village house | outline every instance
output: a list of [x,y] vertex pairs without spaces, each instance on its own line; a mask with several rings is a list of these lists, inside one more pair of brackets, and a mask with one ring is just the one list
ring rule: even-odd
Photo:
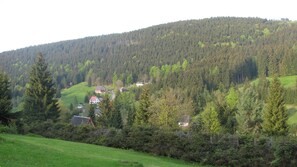
[[123,92],[127,92],[129,90],[127,88],[123,87],[122,87],[119,89],[121,93]]
[[97,104],[101,101],[100,100],[97,96],[91,96],[91,98],[89,100],[89,104]]
[[95,90],[95,93],[98,94],[103,94],[107,92],[107,89],[103,86],[97,86]]
[[138,87],[140,87],[144,85],[144,83],[142,82],[137,82],[136,85]]
[[190,116],[188,115],[184,115],[184,117],[183,115],[178,123],[179,126],[182,127],[188,127],[189,125],[190,120]]
[[80,116],[74,115],[71,120],[71,124],[75,126],[86,125],[90,125],[94,127],[95,127],[93,122],[91,118],[89,117]]

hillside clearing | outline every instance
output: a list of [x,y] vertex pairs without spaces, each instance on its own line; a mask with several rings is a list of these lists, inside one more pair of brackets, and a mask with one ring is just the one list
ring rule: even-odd
[[96,87],[88,87],[87,83],[86,82],[82,82],[82,83],[77,84],[67,89],[62,90],[61,93],[61,100],[63,103],[65,107],[69,107],[71,103],[74,104],[75,98],[76,96],[78,104],[79,103],[84,103],[84,99],[88,92],[94,92],[95,88]]
[[1,156],[0,166],[15,166],[13,167],[26,166],[35,167],[48,166],[54,167],[57,166],[70,166],[74,167],[89,166],[102,166],[115,167],[124,166],[164,167],[168,166],[173,167],[200,166],[199,165],[191,164],[178,160],[162,157],[158,157],[129,150],[124,150],[105,147],[94,145],[51,139],[36,137],[24,136],[5,134],[1,134],[0,139],[0,158]]

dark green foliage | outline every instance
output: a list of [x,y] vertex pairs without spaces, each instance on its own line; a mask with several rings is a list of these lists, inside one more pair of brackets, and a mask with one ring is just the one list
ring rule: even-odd
[[296,153],[297,147],[297,142],[296,138],[284,137],[286,138],[280,138],[277,145],[275,145],[275,150],[274,154],[275,158],[272,162],[271,164],[274,166],[284,166],[293,167],[297,166],[297,151]]
[[150,97],[149,88],[148,86],[145,86],[142,91],[139,102],[139,107],[136,111],[135,120],[135,125],[143,125],[148,124],[149,116],[149,108],[151,105]]
[[[115,73],[125,84],[130,83],[131,73],[133,82],[143,80],[143,76],[149,75],[151,67],[158,67],[158,73],[166,77],[160,78],[159,89],[165,86],[186,88],[190,90],[205,86],[210,90],[218,88],[221,82],[226,88],[232,83],[240,83],[246,79],[252,79],[258,76],[266,77],[273,69],[282,75],[289,75],[296,74],[297,60],[297,50],[295,44],[297,24],[286,21],[277,21],[255,18],[220,17],[208,19],[183,21],[151,27],[133,32],[73,40],[26,48],[0,54],[0,66],[11,74],[13,95],[21,96],[26,82],[28,78],[22,73],[28,70],[34,61],[33,55],[38,51],[45,53],[50,64],[49,68],[56,82],[62,89],[68,87],[71,82],[74,84],[84,81],[95,83],[99,77],[102,84],[111,83]],[[158,81],[155,74],[152,81]],[[173,65],[175,72],[171,74]]]
[[10,87],[10,83],[7,75],[1,72],[0,73],[0,126],[1,124],[8,125],[11,121],[12,119],[16,119],[18,113],[13,113],[11,112],[12,106],[12,99]]
[[74,107],[72,103],[70,103],[69,110],[72,111],[74,110]]
[[95,106],[91,104],[89,106],[89,115],[88,115],[91,119],[94,125],[96,126],[96,122],[95,111]]
[[276,77],[274,77],[269,88],[269,95],[267,101],[267,102],[263,116],[263,125],[262,123],[263,130],[266,134],[271,135],[286,135],[288,132],[288,127],[287,122],[288,118],[288,114],[285,108],[284,97],[284,92],[279,79]]
[[118,128],[116,129],[121,129],[123,127],[122,116],[120,112],[120,110],[115,109],[112,114],[111,121],[110,119],[111,123],[111,127]]
[[87,95],[89,94],[85,95],[84,99],[84,103],[89,103],[89,95]]
[[239,97],[239,100],[237,105],[238,111],[236,112],[237,128],[237,133],[239,134],[252,135],[259,134],[261,131],[262,115],[263,105],[263,101],[260,100],[257,92],[254,86],[246,85],[243,89]]
[[47,65],[43,56],[40,52],[36,57],[36,61],[32,68],[30,72],[30,76],[28,86],[27,84],[24,100],[23,114],[25,122],[28,124],[35,122],[44,121],[48,120],[57,121],[59,114],[59,109],[57,101],[54,97],[56,92],[51,74],[47,69]]
[[117,119],[119,119],[118,123],[120,120],[119,116],[121,116],[121,124],[130,126],[132,125],[134,121],[135,109],[135,96],[133,93],[129,92],[123,92],[117,94],[115,100],[114,99],[115,109],[116,114],[118,114]]
[[148,126],[140,126],[126,127],[123,129],[119,130],[112,128],[94,128],[90,126],[83,126],[75,127],[70,125],[58,123],[55,124],[52,122],[47,121],[39,124],[39,126],[29,129],[30,133],[38,134],[46,137],[57,138],[73,141],[102,145],[112,147],[136,150],[153,154],[181,159],[192,162],[198,162],[205,165],[226,166],[268,166],[272,165],[279,166],[296,166],[296,161],[297,157],[296,150],[297,142],[295,138],[288,138],[254,137],[245,135],[241,136],[222,134],[214,135],[188,132],[177,130],[161,129]]
[[108,95],[106,95],[102,98],[104,99],[99,103],[99,107],[101,114],[99,118],[98,119],[98,126],[106,127],[110,127],[111,123],[110,121],[112,117],[112,112],[114,111],[114,107],[112,102],[110,100]]

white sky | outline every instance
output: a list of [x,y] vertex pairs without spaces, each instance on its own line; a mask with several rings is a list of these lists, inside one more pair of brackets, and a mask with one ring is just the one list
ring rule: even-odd
[[0,0],[0,52],[21,48],[29,46],[71,39],[81,38],[89,36],[126,32],[164,23],[172,22],[182,20],[198,19],[222,16],[253,17],[258,17],[270,19],[275,19],[288,18],[291,20],[297,20],[297,0],[199,0],[10,0],[9,0]]

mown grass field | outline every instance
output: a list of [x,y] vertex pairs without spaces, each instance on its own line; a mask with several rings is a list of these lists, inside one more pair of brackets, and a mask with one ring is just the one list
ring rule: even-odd
[[91,167],[125,167],[129,166],[138,167],[178,167],[201,166],[197,164],[192,164],[182,161],[163,157],[159,157],[137,152],[130,150],[124,150],[105,147],[94,145],[51,139],[36,137],[5,134],[0,134],[0,167],[23,167],[27,166],[34,167],[84,167],[84,166]]
[[61,95],[61,100],[63,104],[65,107],[69,107],[72,102],[73,105],[75,97],[77,98],[79,104],[80,103],[84,103],[84,99],[86,94],[89,92],[93,92],[95,91],[95,87],[88,87],[86,82],[82,82],[82,83],[77,84],[67,89],[62,90]]

